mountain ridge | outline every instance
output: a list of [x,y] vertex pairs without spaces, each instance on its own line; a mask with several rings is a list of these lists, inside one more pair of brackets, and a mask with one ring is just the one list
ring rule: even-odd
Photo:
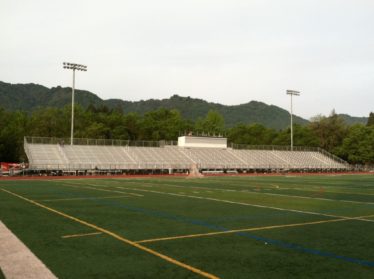
[[[76,90],[75,98],[75,102],[86,109],[89,105],[100,106],[106,106],[110,109],[121,109],[124,113],[128,113],[132,112],[142,114],[154,110],[162,108],[178,110],[184,118],[194,121],[205,116],[209,110],[214,110],[220,113],[224,117],[227,128],[240,123],[247,124],[258,123],[270,128],[279,129],[283,129],[289,127],[289,112],[285,109],[258,101],[250,101],[246,103],[237,105],[225,105],[206,101],[202,99],[174,95],[169,98],[159,99],[152,99],[136,101],[128,101],[120,99],[110,99],[104,100],[95,94],[85,90]],[[20,110],[31,112],[39,108],[50,107],[62,107],[71,103],[71,88],[58,86],[50,88],[37,84],[32,83],[24,84],[11,84],[0,81],[0,106],[8,110]],[[367,118],[363,117],[354,117],[347,115],[342,116],[349,124],[364,123]],[[303,125],[309,123],[309,121],[301,117],[294,115],[294,123]]]

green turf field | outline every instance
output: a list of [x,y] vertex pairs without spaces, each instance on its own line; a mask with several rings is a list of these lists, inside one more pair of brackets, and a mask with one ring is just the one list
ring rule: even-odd
[[334,176],[206,177],[201,179],[169,178],[88,179],[66,180],[0,181],[0,218],[51,270],[59,278],[265,278],[374,278],[374,175],[360,176]]

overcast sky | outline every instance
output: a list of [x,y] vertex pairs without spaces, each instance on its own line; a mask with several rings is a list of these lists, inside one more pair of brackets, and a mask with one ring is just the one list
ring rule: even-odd
[[151,0],[108,0],[104,1],[54,0],[0,0],[0,81],[14,83],[37,83],[49,87],[60,86],[71,86],[72,78],[71,72],[62,68],[62,62],[73,62],[88,65],[88,72],[78,72],[76,86],[93,92],[103,99],[116,98],[131,100],[167,98],[174,94],[194,97],[229,105],[240,104],[255,100],[289,109],[289,99],[285,92],[287,88],[301,90],[301,96],[294,101],[294,113],[306,118],[319,114],[329,114],[331,110],[356,116],[368,116],[369,112],[374,110],[374,0]]

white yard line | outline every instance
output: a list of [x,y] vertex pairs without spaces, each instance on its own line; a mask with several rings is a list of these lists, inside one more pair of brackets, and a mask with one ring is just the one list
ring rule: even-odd
[[[164,186],[174,187],[178,188],[182,188],[187,189],[185,188],[198,189],[207,189],[226,192],[235,192],[253,194],[262,195],[277,196],[288,197],[304,199],[317,200],[327,201],[338,202],[352,203],[359,204],[365,204],[374,205],[374,202],[366,202],[360,201],[346,200],[336,199],[324,198],[312,197],[296,195],[281,194],[273,193],[265,193],[254,190],[249,189],[245,190],[238,190],[219,188],[211,188],[205,187],[191,186],[185,187],[185,186],[169,184],[164,184],[162,185],[158,185],[159,187]],[[313,191],[313,193],[322,195],[325,193],[331,193],[333,192],[329,192],[325,191],[326,192]],[[259,189],[266,190],[273,190],[272,188],[268,189],[269,188],[261,188]],[[138,185],[139,185],[139,182],[128,182],[130,183],[134,183]],[[293,189],[291,188],[286,188],[288,189]]]
[[129,196],[122,196],[116,195],[118,196],[101,197],[97,197],[73,198],[62,198],[50,199],[38,200],[41,201],[47,202],[64,201],[74,201],[91,200],[109,199],[127,198],[131,197]]
[[34,254],[7,228],[0,220],[0,267],[6,278],[13,279],[55,279],[57,278]]
[[[164,192],[152,190],[148,190],[136,188],[128,188],[121,186],[115,186],[115,188],[133,191],[138,191],[154,193],[168,195],[184,197],[199,199],[208,200],[219,202],[248,206],[271,209],[275,210],[292,212],[313,215],[330,217],[337,218],[349,219],[353,217],[329,214],[307,211],[292,209],[281,208],[275,207],[256,204],[232,201],[214,198],[205,197],[192,195]],[[256,194],[271,195],[284,195],[282,194],[261,193],[255,192],[251,192],[243,190],[240,191],[228,189],[208,188],[212,190],[217,190],[229,192],[235,192]],[[357,203],[354,201],[347,201],[319,198],[314,198],[286,195],[288,197],[316,199],[321,200],[331,201],[346,202],[350,202]],[[108,190],[97,187],[104,187],[100,185],[95,185],[89,184],[96,187],[85,187],[87,188],[96,189],[96,190],[112,192],[120,192],[118,191]],[[189,187],[180,186],[179,185],[165,184],[172,187],[183,188],[185,189]],[[374,222],[374,220],[367,219],[363,218],[356,218],[359,220],[369,222]],[[205,188],[203,187],[198,187],[192,186],[188,188]],[[367,203],[363,202],[356,202],[359,203]],[[156,185],[160,187],[163,185]],[[112,187],[110,186],[103,186],[106,187]]]
[[91,189],[99,191],[110,192],[116,193],[127,194],[132,196],[143,197],[143,195],[136,193],[132,193],[121,191],[112,190],[108,190],[96,187],[100,185],[88,184],[85,185],[91,185],[95,187],[88,187],[84,185],[80,184],[71,184],[73,183],[68,184],[64,183],[66,184],[61,184],[59,185],[70,187],[81,189]]
[[[271,209],[281,211],[285,211],[312,215],[323,216],[336,218],[351,219],[352,217],[337,215],[327,214],[315,212],[307,211],[292,209],[281,208],[275,207],[256,204],[241,202],[232,201],[228,200],[213,198],[198,196],[188,195],[173,193],[141,189],[135,188],[131,188],[131,190],[146,192],[155,193],[159,194],[175,196],[192,198],[196,199],[207,200],[225,203],[242,205],[244,206],[248,206],[262,208]],[[357,220],[359,220],[369,222],[374,222],[374,220],[367,219],[361,218],[357,218]],[[129,188],[121,187],[121,188],[126,190],[130,190]]]
[[[324,201],[341,202],[349,203],[362,204],[367,204],[374,205],[374,202],[367,202],[348,200],[335,199],[325,198],[321,198],[304,196],[294,195],[280,194],[272,193],[254,192],[253,192],[249,190],[240,190],[242,191],[237,191],[235,192],[239,192],[259,194],[274,196],[290,197],[303,199],[320,200]],[[316,195],[320,193],[316,191]],[[325,192],[321,192],[321,195],[325,194],[323,193]]]

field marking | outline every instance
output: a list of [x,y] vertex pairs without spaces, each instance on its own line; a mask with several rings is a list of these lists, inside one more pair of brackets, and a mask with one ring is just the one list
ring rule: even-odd
[[149,239],[144,240],[136,241],[136,243],[146,243],[162,241],[180,239],[191,238],[211,236],[226,234],[231,234],[241,232],[255,231],[264,230],[268,230],[280,228],[296,227],[303,226],[320,224],[345,221],[356,220],[360,218],[367,217],[373,217],[374,215],[369,215],[366,216],[353,217],[349,219],[343,218],[329,220],[325,220],[309,222],[298,223],[290,224],[276,225],[260,227],[248,228],[223,231],[213,232],[207,233],[193,234],[176,236],[159,238]]
[[84,200],[90,200],[105,199],[109,199],[124,198],[128,198],[131,196],[121,196],[117,195],[119,196],[115,196],[99,197],[95,197],[77,198],[68,198],[54,199],[50,199],[38,200],[41,201],[49,202],[62,201],[72,201],[79,200],[77,201]]
[[[305,214],[316,215],[337,218],[349,219],[353,217],[337,215],[320,213],[316,212],[299,210],[293,209],[288,209],[269,206],[240,202],[238,202],[227,200],[212,198],[207,197],[195,196],[184,194],[173,193],[142,189],[134,188],[127,188],[123,186],[116,186],[104,185],[106,186],[99,185],[95,185],[95,187],[75,186],[68,185],[64,184],[67,186],[79,188],[94,189],[94,190],[111,192],[124,193],[128,193],[114,190],[110,190],[99,188],[97,187],[112,187],[120,189],[140,191],[160,194],[176,196],[208,200],[227,203],[234,204],[264,208],[285,211],[300,213]],[[357,220],[369,222],[374,222],[373,220],[362,218],[357,219]],[[189,188],[183,186],[167,184],[168,185],[183,188]],[[243,191],[230,190],[226,189],[226,191],[230,191],[230,192],[234,191],[238,192],[243,193]],[[130,182],[133,183],[139,183],[137,182]],[[216,189],[215,187],[210,189]],[[220,188],[216,190],[221,190]]]
[[65,239],[69,238],[74,238],[81,237],[90,236],[102,234],[102,232],[94,232],[92,233],[85,233],[81,234],[65,235],[60,237]]
[[[224,180],[230,182],[235,182],[235,186],[241,187],[241,188],[250,186],[251,187],[256,187],[256,185],[248,185],[251,184],[259,184],[260,186],[277,185],[272,182],[267,183],[263,181],[241,180],[237,184],[238,180],[228,179]],[[318,192],[318,191],[307,189],[309,188],[300,188],[300,183],[286,182],[289,184],[295,185],[297,187],[291,187],[283,186],[278,184],[280,190],[300,190],[308,192]],[[326,183],[330,185],[327,187],[338,187],[338,185],[334,183],[330,183],[327,181],[319,183],[312,182],[314,183],[308,183],[308,187],[318,188],[322,186],[326,186]],[[345,192],[333,191],[325,191],[325,193],[343,194],[360,195],[369,195],[374,196],[374,193],[352,192]],[[204,184],[217,183],[223,186],[226,182],[219,181],[212,179],[204,178],[204,180],[199,180],[200,183]],[[347,186],[343,189],[355,189],[357,188]],[[272,187],[265,187],[268,189],[275,189]],[[176,179],[171,182],[178,183]],[[285,183],[284,180],[281,184]],[[160,182],[162,180],[156,180]],[[134,183],[136,182],[131,182]],[[207,187],[202,187],[205,188]]]
[[[272,193],[254,192],[246,190],[236,191],[238,192],[242,192],[253,193],[263,195],[277,196],[290,197],[304,199],[319,200],[326,201],[339,202],[343,202],[359,204],[367,204],[374,205],[374,202],[365,202],[361,201],[345,200],[337,199],[323,198],[313,197],[294,195],[282,194]],[[315,194],[320,194],[321,192],[315,191]],[[322,192],[323,193],[321,194],[325,193],[327,192]]]
[[[157,184],[158,187],[166,186],[187,189],[185,188],[198,189],[208,189],[226,192],[233,192],[253,194],[263,195],[288,197],[304,199],[319,200],[325,201],[354,203],[359,204],[367,204],[374,205],[374,202],[368,202],[349,200],[334,199],[303,196],[297,195],[280,194],[274,193],[269,193],[259,192],[259,188],[253,189],[239,190],[219,188],[202,187],[196,186],[186,186],[170,184],[166,183],[168,184]],[[308,190],[306,191],[311,192],[316,194],[320,194],[320,192],[318,191],[312,191]],[[135,184],[139,186],[139,182],[125,182]],[[273,190],[274,188],[262,188],[260,189],[269,190]],[[328,192],[330,193],[345,194],[347,193],[335,192]],[[145,184],[152,184],[148,182],[144,182],[146,183],[141,183],[142,185]],[[293,188],[281,188],[284,189],[295,189]],[[326,191],[324,191],[324,193],[329,193]],[[274,184],[269,184],[272,185],[276,185]],[[113,186],[108,186],[111,187],[115,187]],[[98,186],[100,185],[95,185]]]
[[[139,185],[140,182],[142,185],[150,185],[146,187],[159,186],[166,186],[184,188],[204,189],[208,189],[224,191],[234,191],[241,192],[246,190],[234,190],[228,189],[193,186],[189,186],[177,185],[168,183],[164,184],[151,184],[151,182],[137,181],[125,181],[125,183]],[[293,187],[284,187],[278,184],[268,183],[262,181],[258,182],[255,183],[261,186],[266,186],[270,185],[275,186],[279,186],[279,188],[273,187],[260,187],[263,189],[272,190],[276,189],[283,190],[299,190],[307,192],[316,193],[320,192],[317,190],[312,190],[307,188]],[[331,191],[325,189],[324,193],[340,194],[357,195],[370,195],[374,196],[374,193],[351,192],[347,192]],[[204,181],[200,180],[201,183],[209,185],[211,183],[217,183],[224,186],[224,182],[213,180],[209,180],[205,177]],[[121,178],[115,178],[111,181],[107,181],[110,183],[123,183],[125,179]],[[247,189],[248,185],[244,183],[235,183],[234,186],[236,186]],[[333,201],[341,201],[359,203],[371,203],[369,202],[364,202],[348,200],[338,200],[330,199]],[[313,197],[302,196],[298,196],[288,195],[289,197],[312,198]],[[312,184],[311,187],[319,188],[321,185],[316,184]],[[246,192],[256,193],[261,194],[252,189]],[[180,182],[180,180],[173,180],[170,182],[176,183]],[[322,184],[331,184],[332,186],[336,186],[336,184],[332,184],[327,182]],[[249,185],[251,188],[255,188],[257,185]],[[94,186],[101,186],[96,184],[88,184]],[[161,180],[155,180],[158,182],[164,182]],[[264,194],[273,194],[271,193],[261,193]],[[254,181],[249,181],[250,183],[254,183]],[[295,184],[295,186],[299,186],[299,184]],[[350,189],[354,189],[353,187],[349,187]],[[78,185],[83,185],[81,184],[75,184]],[[247,182],[243,180],[242,182]],[[282,194],[286,196],[286,194]]]
[[94,229],[110,236],[122,242],[146,252],[162,259],[168,262],[178,266],[207,278],[214,279],[219,279],[219,277],[179,261],[166,255],[160,253],[154,250],[137,243],[121,236],[113,232],[101,227],[65,213],[57,210],[25,197],[4,189],[0,189],[9,194],[19,198],[32,204],[47,210],[61,216],[74,221],[81,224]]
[[[353,217],[337,215],[320,213],[316,212],[299,210],[294,209],[290,209],[275,207],[256,204],[226,200],[206,197],[179,194],[175,193],[163,192],[153,190],[149,190],[134,188],[131,189],[134,190],[153,193],[175,196],[192,198],[197,199],[207,200],[225,203],[242,205],[247,206],[262,208],[277,210],[282,211],[286,211],[305,214],[323,216],[336,218],[349,219]],[[367,219],[361,218],[356,219],[359,220],[369,222],[374,222],[374,220]],[[121,187],[121,188],[129,190],[128,188]]]
[[110,190],[99,188],[97,188],[98,185],[88,184],[96,187],[90,187],[85,186],[82,184],[73,184],[61,183],[63,184],[59,184],[59,185],[81,189],[90,189],[107,192],[111,192],[124,194],[128,194],[134,196],[141,197],[145,196],[137,193],[131,193],[122,191]]
[[19,279],[24,278],[34,279],[38,278],[49,279],[58,279],[39,258],[14,234],[0,221],[0,266],[5,278]]
[[[356,195],[367,195],[374,196],[374,193],[353,192],[343,192],[327,190],[325,189],[324,193],[339,194]],[[306,192],[318,193],[318,190],[310,190],[306,188],[295,187],[293,188],[280,186],[279,189],[280,190],[300,190]],[[317,187],[319,186],[311,185],[311,187]],[[350,188],[348,189],[352,189],[354,188]],[[326,186],[329,187],[331,186]],[[349,187],[344,187],[347,188]],[[269,189],[271,189],[270,187]]]

